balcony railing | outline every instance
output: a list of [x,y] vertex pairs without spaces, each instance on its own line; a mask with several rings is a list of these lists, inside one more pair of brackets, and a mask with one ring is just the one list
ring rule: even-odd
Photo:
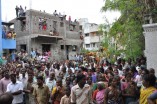
[[16,49],[16,40],[14,39],[2,39],[2,48],[5,49]]

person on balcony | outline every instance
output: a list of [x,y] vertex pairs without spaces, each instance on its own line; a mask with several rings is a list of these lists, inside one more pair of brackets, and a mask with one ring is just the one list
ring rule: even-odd
[[47,29],[47,22],[46,24],[47,19],[45,18],[44,17],[43,26],[42,24],[42,29],[45,30]]
[[27,7],[25,5],[24,13],[23,11],[23,16],[27,15],[26,14]]
[[51,29],[49,35],[52,36],[53,35],[53,31]]
[[57,11],[56,9],[53,14],[54,16],[58,16]]
[[39,18],[39,30],[42,30],[42,18]]
[[16,11],[16,17],[20,16],[18,15],[19,13],[19,7],[17,5],[15,9]]
[[59,36],[59,31],[58,33],[55,27],[53,31],[53,36]]
[[6,38],[6,26],[3,26],[2,29],[2,38]]
[[71,16],[69,16],[69,23],[71,23]]
[[12,39],[15,39],[16,38],[16,34],[13,30],[12,35]]
[[24,10],[20,4],[19,13],[19,17],[23,16],[24,12]]

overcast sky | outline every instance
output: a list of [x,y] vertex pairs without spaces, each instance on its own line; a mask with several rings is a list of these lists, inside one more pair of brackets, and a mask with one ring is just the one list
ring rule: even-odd
[[1,0],[2,4],[2,20],[7,22],[12,19],[16,17],[15,12],[15,6],[18,5],[18,6],[22,5],[23,9],[26,5],[27,9],[33,8],[32,9],[44,11],[44,10],[48,13],[53,13],[55,9],[56,10],[62,14],[67,14],[67,16],[71,16],[72,20],[82,18],[88,18],[89,22],[94,23],[101,24],[99,23],[104,23],[104,16],[106,16],[109,20],[111,23],[115,18],[119,17],[120,14],[116,12],[112,13],[111,12],[103,13],[100,12],[101,8],[104,4],[104,0]]

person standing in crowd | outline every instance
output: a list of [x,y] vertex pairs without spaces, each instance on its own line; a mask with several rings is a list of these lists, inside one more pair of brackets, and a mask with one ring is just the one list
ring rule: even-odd
[[77,85],[73,86],[71,90],[71,103],[74,104],[90,104],[93,102],[91,102],[90,87],[87,83],[86,85],[86,76],[82,74],[78,74],[77,77]]
[[104,104],[121,104],[122,102],[120,100],[120,96],[121,92],[120,91],[117,87],[117,82],[118,84],[117,78],[114,77],[110,83],[109,82],[109,86],[106,90],[104,96]]
[[13,99],[12,104],[23,104],[23,95],[22,90],[23,92],[23,87],[22,82],[16,81],[16,74],[13,73],[9,76],[11,77],[11,81],[8,85],[7,87],[7,91],[5,92],[9,92],[13,95]]
[[10,93],[6,93],[1,95],[0,96],[0,104],[12,104],[13,98],[12,94]]
[[4,79],[3,77],[0,81],[0,95],[5,93],[7,89],[7,85],[11,82],[9,75],[9,70],[6,69],[3,71],[4,75]]
[[28,72],[28,80],[27,85],[25,90],[24,88],[23,92],[27,93],[25,94],[28,95],[28,97],[26,97],[26,104],[35,104],[35,100],[33,95],[33,91],[35,86],[35,84],[33,80],[33,72],[34,71],[30,70]]
[[61,99],[65,94],[65,90],[64,92],[65,89],[63,85],[62,84],[62,79],[58,78],[56,82],[56,87],[53,88],[52,93],[52,104],[60,104]]
[[105,92],[104,83],[102,82],[98,82],[97,87],[98,87],[98,91],[96,95],[96,104],[104,104],[104,96]]
[[130,81],[127,87],[122,93],[125,104],[130,104],[132,102],[136,102],[136,101],[138,97],[138,93],[136,83],[134,81]]
[[154,75],[150,74],[147,74],[143,76],[143,86],[145,87],[141,88],[140,95],[140,102],[138,103],[143,104],[148,104],[148,100],[146,99],[157,89],[153,86],[155,86],[156,78]]
[[[26,89],[27,87],[28,80],[28,76],[26,76],[26,69],[24,68],[21,69],[21,74],[19,75],[19,79],[22,83],[23,85],[23,89]],[[26,104],[27,93],[23,92],[23,101],[24,99],[23,103]]]
[[55,75],[52,71],[52,73],[50,73],[50,77],[45,80],[47,81],[45,81],[47,86],[49,87],[49,91],[53,91],[52,90],[56,85]]
[[37,79],[37,85],[34,89],[33,95],[35,96],[35,100],[36,104],[47,104],[49,100],[50,95],[48,85],[47,87],[44,83],[44,79],[43,76],[38,76]]
[[71,104],[70,100],[71,96],[70,97],[71,89],[69,86],[66,86],[65,90],[65,94],[61,99],[61,100],[60,104]]
[[15,61],[16,57],[15,51],[14,50],[11,54],[11,61]]
[[[49,90],[50,94],[52,90],[56,85],[55,74],[52,72],[51,74],[50,72],[50,77],[45,80],[47,81],[45,81],[47,86],[49,87]],[[49,99],[49,103],[52,103],[51,98]]]
[[156,104],[157,96],[157,90],[156,90],[148,97],[147,101],[148,99],[148,104]]
[[31,49],[31,53],[30,51],[31,58],[35,59],[36,55],[36,53],[33,49],[32,47]]

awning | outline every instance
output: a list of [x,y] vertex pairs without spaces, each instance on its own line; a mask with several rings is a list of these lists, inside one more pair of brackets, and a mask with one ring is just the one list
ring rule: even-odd
[[5,25],[10,26],[14,24],[15,23],[9,22],[2,22],[2,25]]
[[69,39],[66,39],[66,45],[80,45],[82,42],[82,40]]
[[40,34],[33,34],[32,33],[31,38],[39,38],[37,37],[41,38],[45,38],[43,37],[56,39],[58,40],[62,40],[64,38],[61,36],[53,36]]

